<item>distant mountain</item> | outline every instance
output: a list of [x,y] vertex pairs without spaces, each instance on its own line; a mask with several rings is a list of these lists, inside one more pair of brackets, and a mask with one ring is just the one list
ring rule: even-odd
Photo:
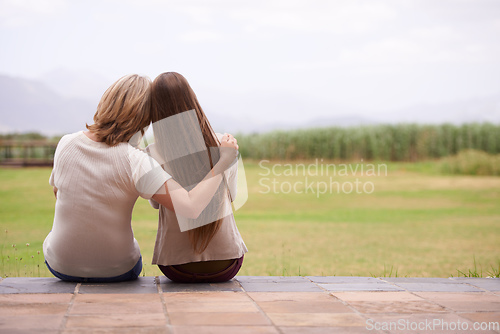
[[378,113],[376,116],[379,120],[386,123],[405,122],[428,123],[433,124],[446,123],[459,124],[471,122],[483,122],[500,123],[500,94],[484,97],[431,105],[432,104],[424,104],[411,107],[390,112]]
[[113,82],[113,81],[99,74],[88,71],[74,71],[60,68],[53,70],[42,75],[36,80],[45,83],[48,87],[61,96],[68,98],[75,98],[93,101],[99,101],[102,95],[105,91]]
[[[359,115],[357,110],[344,106],[336,105],[317,98],[310,98],[287,92],[250,92],[246,94],[229,94],[218,91],[205,92],[205,96],[198,96],[210,121],[215,129],[221,132],[259,133],[274,130],[287,130],[312,127],[333,126],[347,126],[376,123],[375,121]],[[325,116],[316,119],[313,115],[332,113],[331,117]]]
[[[216,130],[229,132],[256,133],[279,129],[284,130],[319,127],[328,127],[333,126],[346,127],[387,123],[405,123],[435,124],[446,123],[459,124],[473,122],[485,122],[500,123],[500,94],[484,97],[446,103],[419,105],[407,108],[376,112],[368,110],[361,110],[333,104],[323,100],[308,99],[292,94],[251,94],[251,98],[243,96],[226,96],[220,93],[214,93],[213,96],[225,96],[221,101],[209,100],[207,104],[201,103],[210,107],[205,109],[207,115]],[[261,117],[263,109],[265,115],[282,115],[282,120],[278,121],[267,120],[265,116]],[[238,114],[244,115],[255,115],[252,119]],[[314,116],[319,114],[325,114],[326,116]],[[259,109],[260,113],[252,112]],[[217,113],[211,111],[216,109]]]
[[53,91],[44,83],[34,80],[30,80],[0,75],[0,131],[5,132],[21,132],[34,131],[43,133],[49,135],[62,134],[80,130],[85,128],[85,122],[91,122],[96,109],[97,103],[92,103],[89,101],[81,99],[63,97]]
[[[435,105],[422,105],[404,109],[384,112],[367,112],[329,104],[328,102],[305,98],[291,94],[254,93],[235,95],[204,91],[204,96],[198,97],[216,132],[245,133],[263,132],[279,129],[285,130],[316,127],[339,126],[343,127],[384,123],[412,122],[433,124],[447,122],[457,124],[468,122],[480,122],[487,121],[500,124],[500,94],[491,96]],[[42,76],[43,81],[26,79],[0,75],[0,133],[34,131],[49,135],[62,134],[77,131],[85,128],[85,123],[91,124],[100,97],[110,83],[107,80],[94,75],[85,76],[64,71],[58,71]],[[319,119],[312,115],[327,114]],[[309,112],[311,111],[329,111],[327,112]]]

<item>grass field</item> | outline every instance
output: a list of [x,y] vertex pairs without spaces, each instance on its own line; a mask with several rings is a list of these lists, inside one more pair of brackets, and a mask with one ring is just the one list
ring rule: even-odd
[[[351,172],[346,175],[303,175],[296,165],[301,163],[307,166],[315,161],[293,162],[291,167],[282,162],[267,162],[262,164],[263,168],[256,162],[245,161],[249,198],[244,207],[236,212],[237,225],[249,249],[240,274],[245,275],[339,275],[440,277],[459,276],[458,270],[467,273],[471,270],[483,276],[500,269],[500,177],[440,175],[434,162],[414,163],[391,163],[387,165],[387,175],[374,176]],[[0,169],[0,276],[50,276],[43,263],[42,242],[51,228],[55,200],[48,182],[51,169]],[[156,232],[157,212],[150,208],[147,201],[139,199],[134,210],[133,225],[135,235],[141,247],[145,263],[144,274],[149,276],[162,274],[155,266],[150,265]],[[368,193],[337,193],[336,188],[323,194],[312,193],[332,181],[348,190],[354,184],[368,185]],[[275,174],[262,176],[275,166]],[[300,193],[288,192],[291,186]],[[273,181],[277,191],[272,191]],[[307,182],[315,186],[308,188]]]

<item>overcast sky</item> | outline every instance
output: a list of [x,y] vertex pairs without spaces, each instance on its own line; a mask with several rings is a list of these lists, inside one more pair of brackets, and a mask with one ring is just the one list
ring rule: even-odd
[[[431,104],[491,95],[500,93],[500,0],[465,0],[323,1],[266,0],[238,1],[163,1],[157,0],[129,1],[0,0],[0,73],[29,78],[39,78],[52,71],[62,69],[99,75],[111,82],[128,73],[146,74],[152,78],[165,71],[176,71],[186,76],[197,93],[203,105],[220,106],[226,101],[231,104],[222,110],[275,120],[286,118],[299,120],[343,113],[341,106],[360,111],[363,115],[427,103]],[[267,107],[251,102],[255,99],[261,104],[274,103],[279,106],[269,113]],[[305,103],[304,107],[287,112],[287,104]],[[312,110],[307,108],[308,101],[315,101],[310,105],[326,107]]]

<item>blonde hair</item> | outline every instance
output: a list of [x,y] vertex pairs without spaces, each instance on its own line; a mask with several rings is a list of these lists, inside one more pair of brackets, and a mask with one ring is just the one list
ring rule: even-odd
[[139,131],[143,132],[145,127],[149,125],[151,121],[151,80],[147,77],[134,74],[122,77],[107,89],[103,95],[98,105],[97,110],[94,116],[94,124],[85,126],[103,142],[111,146],[115,146],[121,142],[127,142]]

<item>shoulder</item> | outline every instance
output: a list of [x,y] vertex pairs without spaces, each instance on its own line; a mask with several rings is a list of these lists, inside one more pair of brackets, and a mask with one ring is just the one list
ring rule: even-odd
[[131,159],[141,159],[145,157],[147,157],[147,153],[139,148],[133,146],[127,143],[126,146],[127,151],[128,155]]
[[147,148],[143,150],[132,146],[133,145],[127,144],[127,148],[128,154],[129,159],[132,164],[144,164],[142,163],[147,162],[152,166],[150,167],[155,167],[160,166],[160,165],[154,157],[154,155],[150,154],[150,147]]
[[79,137],[81,135],[83,135],[83,132],[81,131],[73,133],[64,135],[59,141],[58,145],[63,145],[68,143]]
[[58,142],[56,151],[60,151],[65,149],[65,148],[73,146],[72,142],[73,143],[74,143],[78,140],[76,140],[80,135],[84,135],[82,131],[74,133],[64,135]]
[[166,162],[159,150],[157,145],[154,143],[149,145],[147,145],[149,146],[145,149],[146,153],[152,157],[159,163],[162,165]]

